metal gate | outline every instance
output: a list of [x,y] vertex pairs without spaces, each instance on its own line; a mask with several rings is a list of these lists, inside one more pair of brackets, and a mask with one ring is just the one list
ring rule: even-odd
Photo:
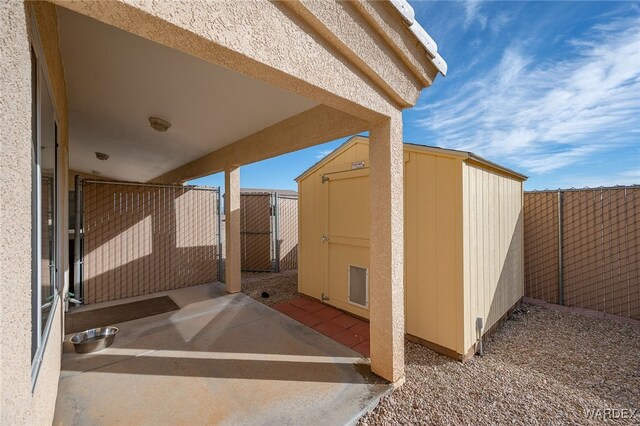
[[263,272],[280,271],[297,269],[298,223],[297,195],[283,194],[277,192],[253,191],[248,190],[241,193],[240,206],[241,234],[241,267],[243,271]]
[[220,207],[220,188],[144,184],[95,180],[83,180],[76,178],[76,206],[75,235],[80,236],[75,242],[74,294],[85,304],[115,300],[218,281],[221,272]]
[[289,195],[277,193],[274,196],[275,207],[274,210],[275,213],[274,222],[277,225],[275,229],[274,242],[276,251],[275,256],[276,261],[274,270],[277,272],[297,269],[298,263],[298,199],[297,195]]
[[242,193],[240,198],[241,242],[241,268],[245,271],[273,271],[274,248],[272,242],[274,209],[273,194],[269,193]]

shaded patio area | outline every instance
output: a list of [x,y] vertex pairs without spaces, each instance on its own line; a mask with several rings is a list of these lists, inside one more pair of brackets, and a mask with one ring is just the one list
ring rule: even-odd
[[343,424],[353,422],[378,403],[380,397],[392,388],[370,372],[369,361],[359,354],[304,325],[242,294],[226,294],[223,284],[216,283],[167,292],[180,308],[180,310],[118,324],[120,331],[113,345],[104,351],[85,355],[75,354],[69,342],[65,343],[54,424],[203,424]]

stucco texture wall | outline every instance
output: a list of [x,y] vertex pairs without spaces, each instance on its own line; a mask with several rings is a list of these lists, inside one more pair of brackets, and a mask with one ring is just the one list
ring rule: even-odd
[[[49,4],[10,1],[0,3],[0,33],[2,60],[0,64],[0,113],[5,131],[0,152],[0,274],[1,320],[3,325],[0,332],[1,345],[0,390],[0,424],[24,425],[50,424],[53,418],[59,373],[62,332],[62,304],[57,306],[36,386],[32,393],[31,378],[31,186],[32,98],[30,39],[35,34],[30,27],[33,12],[38,23],[44,55],[50,71],[51,89],[58,114],[59,138],[59,188],[66,188],[67,160],[67,143],[66,92],[61,59],[59,54],[55,8]],[[61,257],[61,281],[67,272],[66,244],[62,244],[58,252]],[[63,207],[60,217],[60,230],[66,222],[66,191],[60,191],[59,201]]]
[[[367,37],[372,37],[376,42],[363,43],[353,38],[363,34],[356,28],[363,26],[363,17],[348,4],[336,2],[334,13],[327,12],[319,18],[313,16],[318,9],[327,11],[331,6],[324,2],[309,2],[296,8],[293,3],[255,0],[202,2],[195,9],[192,2],[153,2],[126,0],[119,2],[83,1],[77,2],[55,1],[60,5],[132,33],[296,93],[337,109],[374,122],[385,116],[393,116],[399,108],[414,104],[425,82],[408,82],[405,75],[388,75],[382,70],[400,67],[410,73],[397,55],[409,53],[384,44],[396,39],[389,37],[380,37],[371,29],[366,29]],[[403,44],[410,44],[411,36],[405,28],[400,29],[402,19],[389,7],[384,12],[387,19],[396,22],[396,31],[404,35]],[[364,62],[376,57],[385,63],[370,67],[364,67],[346,57],[346,53],[350,56],[357,56]],[[352,31],[336,31],[346,25],[354,26]],[[423,51],[419,61],[428,62]],[[367,24],[374,25],[377,21],[372,19]],[[402,99],[404,104],[398,105],[398,99]],[[376,31],[386,31],[381,27]]]
[[2,343],[0,347],[1,371],[0,385],[1,398],[0,424],[25,423],[24,410],[30,399],[30,311],[25,309],[30,306],[31,262],[31,115],[31,72],[29,46],[24,5],[20,2],[0,2],[0,35],[2,54],[0,65],[0,115],[3,120],[3,130],[0,153],[0,285],[2,327],[0,333]]
[[[416,41],[402,25],[401,18],[387,5],[370,8],[372,14],[363,14],[366,9],[340,2],[332,6],[334,13],[321,14],[313,9],[328,7],[322,2],[305,2],[304,8],[295,8],[284,2],[258,0],[202,2],[196,7],[190,2],[122,0],[117,2],[87,1],[68,2],[55,0],[55,3],[126,31],[312,99],[327,106],[368,121],[371,133],[371,201],[378,214],[371,222],[372,266],[371,275],[371,309],[375,316],[371,323],[372,365],[374,371],[393,381],[402,377],[404,315],[402,279],[403,271],[402,144],[402,123],[400,109],[413,104],[429,78],[419,67],[429,61],[421,50],[402,48],[388,41],[399,39],[400,44],[415,45]],[[52,90],[59,109],[61,149],[61,160],[66,168],[66,103],[61,64],[57,50],[55,11],[51,4],[33,4],[43,35],[43,47],[49,57],[47,62],[52,74]],[[63,202],[61,222],[65,223],[67,203]],[[27,182],[25,171],[21,168],[17,173]],[[63,259],[63,275],[67,275],[67,261]],[[363,42],[360,37],[371,37],[375,42]],[[19,49],[29,50],[23,39]],[[371,57],[382,63],[367,64]],[[13,9],[20,7],[21,3],[9,3]],[[66,170],[61,182],[66,189]],[[388,72],[400,68],[407,72]],[[53,334],[49,343],[60,337]],[[373,27],[362,29],[365,23]],[[19,248],[27,248],[24,241]],[[385,20],[394,24],[381,24]],[[25,56],[17,62],[23,64]]]

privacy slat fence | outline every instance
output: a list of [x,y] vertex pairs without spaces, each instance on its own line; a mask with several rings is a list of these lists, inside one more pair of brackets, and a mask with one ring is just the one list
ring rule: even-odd
[[276,247],[277,251],[276,255],[279,260],[277,267],[277,271],[285,271],[298,269],[298,197],[290,195],[276,194],[275,198],[278,223],[276,235]]
[[273,207],[272,194],[268,193],[243,193],[240,198],[241,242],[241,269],[247,271],[271,271],[273,268],[273,257],[274,249],[272,245],[272,217]]
[[574,307],[581,307],[640,320],[640,186],[621,187],[572,190],[526,192],[524,196],[525,238],[525,296]]
[[246,191],[241,193],[240,204],[241,230],[241,266],[243,271],[273,271],[277,272],[297,269],[298,223],[298,199],[296,195],[274,191]]
[[81,206],[83,228],[82,285],[80,294],[85,304],[115,300],[217,281],[219,277],[219,188],[150,185],[86,180],[80,182]]

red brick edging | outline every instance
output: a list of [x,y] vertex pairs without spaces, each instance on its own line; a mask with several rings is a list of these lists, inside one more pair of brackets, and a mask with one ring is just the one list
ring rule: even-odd
[[345,313],[326,304],[313,300],[302,297],[299,297],[289,302],[286,302],[275,305],[273,308],[284,314],[334,340],[352,349],[366,357],[370,357],[369,324],[365,321]]

